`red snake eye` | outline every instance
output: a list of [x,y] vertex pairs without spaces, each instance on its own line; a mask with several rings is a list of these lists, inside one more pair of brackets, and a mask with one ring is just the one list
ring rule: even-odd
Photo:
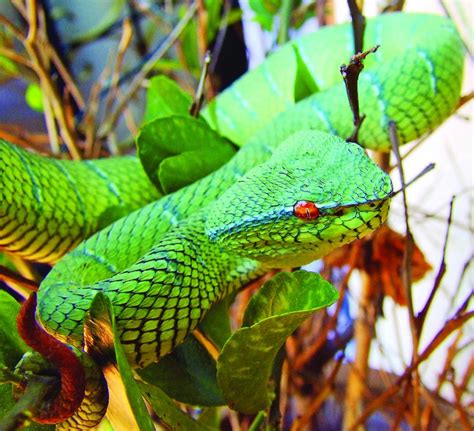
[[293,214],[298,218],[304,220],[316,220],[319,216],[319,210],[315,203],[310,201],[299,201],[294,204],[293,210]]

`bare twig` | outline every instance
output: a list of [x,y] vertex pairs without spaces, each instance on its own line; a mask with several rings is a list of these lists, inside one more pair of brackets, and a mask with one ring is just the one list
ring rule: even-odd
[[474,91],[472,91],[460,97],[456,110],[458,109],[467,103],[474,98]]
[[452,220],[453,212],[453,208],[455,196],[451,199],[449,213],[444,241],[441,261],[434,281],[433,287],[427,300],[423,308],[416,317],[416,322],[418,330],[418,333],[421,333],[428,312],[432,302],[441,284],[442,278],[444,277],[446,270],[446,257],[447,247]]
[[[412,340],[412,364],[417,362],[419,342],[419,332],[414,311],[413,300],[411,293],[412,283],[412,269],[411,264],[413,255],[414,241],[409,222],[408,207],[406,193],[406,185],[404,172],[399,149],[399,142],[397,130],[395,122],[391,121],[389,124],[389,133],[393,151],[397,162],[402,190],[403,202],[405,216],[406,236],[405,248],[403,257],[402,272],[402,281],[406,296],[409,315],[410,325]],[[412,404],[415,423],[415,429],[419,429],[419,390],[420,380],[418,371],[415,367],[414,371],[413,382],[414,386],[413,391],[413,395],[414,399]]]
[[331,393],[333,384],[344,358],[342,355],[336,362],[330,374],[326,379],[322,388],[318,391],[318,395],[314,398],[305,412],[302,416],[295,420],[291,427],[291,431],[299,431],[303,429],[317,412],[320,408],[324,402]]
[[200,78],[195,94],[194,99],[189,111],[190,115],[197,118],[201,109],[204,99],[204,87],[207,75],[209,70],[209,66],[211,62],[211,55],[209,51],[207,51],[204,57]]
[[358,6],[356,0],[347,0],[351,16],[352,22],[353,33],[354,41],[354,54],[356,55],[363,51],[363,40],[365,29],[366,24],[366,20],[364,16]]
[[363,60],[371,53],[376,52],[379,47],[378,44],[372,48],[362,53],[352,56],[349,65],[344,64],[339,68],[344,81],[349,102],[353,115],[354,129],[352,135],[346,140],[352,142],[358,142],[358,133],[365,116],[360,116],[358,90],[358,77],[363,68]]
[[158,50],[147,60],[140,71],[131,82],[129,88],[119,100],[114,110],[99,130],[98,135],[101,138],[108,136],[110,132],[115,126],[122,113],[124,108],[129,101],[139,89],[144,79],[153,68],[155,64],[174,43],[179,37],[194,15],[196,11],[196,5],[194,2],[187,10],[185,15],[165,39]]
[[359,417],[356,423],[352,426],[351,431],[355,430],[359,426],[364,423],[373,413],[398,392],[403,382],[410,377],[412,373],[422,362],[426,360],[437,347],[448,337],[455,331],[457,330],[469,320],[474,317],[474,311],[469,311],[471,312],[458,313],[451,319],[447,321],[443,327],[436,335],[422,353],[417,357],[417,361],[409,365],[401,376],[389,388],[370,403]]
[[288,35],[291,19],[291,14],[293,7],[293,0],[283,0],[281,5],[279,17],[280,18],[279,23],[279,27],[277,41],[279,45],[282,45],[288,41]]
[[105,101],[105,105],[104,112],[109,112],[112,106],[113,101],[117,98],[118,92],[118,88],[120,76],[120,71],[122,67],[125,54],[132,40],[133,34],[133,28],[129,19],[124,19],[122,26],[121,38],[118,47],[116,59],[112,74],[111,80],[111,84]]
[[405,4],[405,0],[391,0],[387,1],[385,6],[382,9],[382,13],[393,12],[401,11],[403,8]]
[[213,341],[208,337],[199,329],[194,329],[193,334],[195,337],[199,342],[206,350],[209,354],[214,360],[217,360],[220,354],[220,350],[219,349]]

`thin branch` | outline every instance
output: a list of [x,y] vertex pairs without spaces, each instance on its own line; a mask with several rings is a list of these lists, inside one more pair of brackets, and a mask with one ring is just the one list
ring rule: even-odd
[[[389,124],[389,133],[392,146],[398,166],[402,191],[406,231],[406,239],[403,257],[402,272],[402,281],[406,296],[407,302],[412,340],[412,364],[417,362],[419,342],[419,333],[416,319],[414,311],[413,300],[411,293],[412,287],[412,268],[411,264],[413,255],[414,245],[414,241],[409,222],[408,207],[406,193],[406,184],[404,172],[399,149],[399,143],[398,134],[395,122],[391,121]],[[414,387],[413,394],[414,398],[412,406],[413,408],[413,414],[415,421],[415,429],[419,429],[419,391],[420,379],[417,368],[414,371]]]
[[325,380],[323,387],[319,390],[317,395],[312,401],[302,416],[296,419],[293,423],[291,427],[291,431],[299,431],[303,429],[309,422],[313,416],[317,413],[324,402],[332,392],[332,386],[341,366],[345,356],[341,356],[336,362],[329,376]]
[[127,17],[123,22],[122,26],[121,37],[118,47],[116,59],[112,74],[110,87],[104,103],[104,112],[108,113],[111,109],[113,102],[116,98],[118,94],[118,88],[120,76],[120,71],[122,67],[125,54],[131,43],[133,35],[133,29],[130,21]]
[[402,375],[384,392],[369,404],[353,426],[350,431],[352,431],[365,422],[373,413],[398,392],[404,381],[409,378],[411,374],[422,362],[426,360],[437,347],[456,330],[458,329],[474,316],[474,310],[463,314],[456,314],[452,319],[448,320],[440,331],[436,335],[422,353],[418,356],[417,361],[408,366]]
[[204,87],[206,79],[208,74],[209,68],[211,61],[211,55],[208,50],[205,54],[201,71],[200,79],[195,93],[194,100],[191,106],[189,111],[190,115],[197,118],[201,109],[204,99]]
[[362,61],[371,53],[376,52],[380,45],[377,45],[372,48],[362,53],[352,56],[349,65],[343,64],[340,68],[340,72],[344,80],[346,91],[353,116],[354,129],[352,135],[346,140],[352,142],[358,142],[358,133],[365,116],[360,116],[358,90],[358,78],[364,66]]
[[194,2],[187,10],[185,15],[165,39],[158,50],[147,60],[140,71],[131,82],[129,88],[119,100],[115,109],[111,114],[108,119],[100,129],[98,133],[99,137],[106,137],[115,126],[123,110],[126,105],[139,89],[144,79],[153,68],[156,63],[168,50],[177,40],[196,12],[196,5]]
[[430,295],[423,308],[416,317],[416,322],[418,329],[418,333],[421,333],[427,314],[434,298],[441,284],[441,282],[445,274],[447,265],[446,264],[446,257],[447,247],[452,221],[454,200],[456,199],[454,195],[450,202],[449,214],[447,224],[445,236],[443,246],[442,256]]
[[393,12],[397,12],[402,11],[403,8],[405,4],[405,0],[391,0],[387,2],[387,3],[382,9],[382,13]]
[[348,0],[348,6],[350,11],[352,22],[353,33],[354,43],[354,54],[356,55],[363,51],[363,40],[366,24],[366,20],[364,16],[358,6],[356,0]]
[[293,7],[293,0],[283,0],[280,10],[279,18],[279,24],[280,22],[277,40],[278,45],[282,45],[288,41],[289,30],[291,19],[291,14]]
[[214,360],[217,360],[220,354],[220,350],[219,349],[213,341],[208,337],[199,329],[194,329],[193,334],[194,336],[205,349]]
[[457,110],[474,98],[474,91],[472,91],[460,97],[457,107],[456,108],[456,110]]

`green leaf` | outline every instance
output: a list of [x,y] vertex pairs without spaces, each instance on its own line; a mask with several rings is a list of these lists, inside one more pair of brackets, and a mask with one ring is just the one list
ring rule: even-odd
[[[182,54],[182,58],[184,61],[184,68],[193,74],[198,78],[201,68],[197,36],[197,20],[193,19],[188,24],[183,31],[180,38],[180,46]],[[179,11],[180,20],[185,15],[187,6],[182,6]]]
[[235,153],[233,146],[209,127],[206,123],[192,117],[178,116],[172,116],[152,121],[143,126],[137,138],[138,155],[147,174],[156,187],[165,194],[170,193],[207,175],[226,163]]
[[174,430],[201,431],[210,430],[206,426],[202,425],[177,408],[173,401],[167,396],[165,392],[156,386],[153,386],[139,381],[139,386],[143,394],[161,421],[169,425]]
[[194,336],[190,336],[170,354],[162,358],[159,362],[145,368],[137,371],[140,376],[145,382],[158,386],[168,394],[171,398],[181,402],[194,405],[211,406],[225,405],[226,403],[218,386],[216,375],[216,363],[202,345],[196,340]]
[[87,316],[84,322],[85,330],[94,335],[93,340],[98,344],[92,344],[88,349],[106,350],[108,346],[101,346],[101,343],[113,342],[114,350],[119,372],[122,379],[130,406],[139,429],[145,431],[154,431],[154,426],[149,415],[136,381],[134,380],[132,371],[126,357],[122,346],[117,335],[113,310],[110,300],[104,293],[99,292],[94,298]]
[[24,353],[28,350],[28,348],[19,335],[16,326],[16,319],[20,306],[17,301],[4,291],[0,291],[0,365],[6,365],[9,369],[13,369],[16,364]]
[[230,407],[240,412],[252,414],[267,407],[271,402],[274,395],[272,384],[269,380],[276,355],[288,336],[308,317],[317,310],[330,305],[337,300],[338,294],[334,287],[317,274],[304,271],[297,271],[293,273],[278,273],[272,280],[268,281],[252,299],[247,308],[244,318],[244,326],[233,334],[227,342],[218,360],[218,382]]
[[219,28],[221,19],[222,0],[205,0],[204,2],[207,13],[207,38],[208,42],[212,42],[214,39]]
[[147,91],[147,96],[145,112],[143,120],[144,123],[160,118],[167,117],[173,115],[182,115],[186,116],[192,103],[192,97],[187,93],[177,84],[166,76],[162,75],[151,79],[149,87]]
[[39,85],[34,83],[28,85],[25,94],[25,98],[26,102],[30,108],[36,111],[41,113],[44,111],[43,100],[43,96],[42,91]]
[[15,266],[8,256],[5,253],[1,253],[0,251],[0,265],[2,265],[13,271],[16,271],[16,267]]
[[199,325],[199,329],[220,349],[222,349],[225,343],[231,335],[231,325],[229,309],[230,303],[233,302],[235,295],[230,295],[225,298],[213,306],[204,319]]
[[271,31],[273,26],[274,16],[277,14],[281,7],[282,0],[250,0],[249,5],[255,13],[255,20],[260,23],[260,24],[264,30]]

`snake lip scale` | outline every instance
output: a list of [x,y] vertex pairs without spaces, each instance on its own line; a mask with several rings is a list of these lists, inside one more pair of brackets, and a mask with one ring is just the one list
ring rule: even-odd
[[[56,264],[41,284],[38,294],[37,319],[50,334],[81,351],[84,343],[83,321],[96,292],[105,292],[113,305],[118,335],[132,367],[145,367],[168,353],[194,330],[216,302],[272,268],[301,266],[371,232],[386,220],[393,191],[389,176],[376,166],[359,145],[348,143],[336,136],[350,136],[354,123],[338,68],[353,54],[351,25],[331,26],[284,46],[220,95],[202,111],[202,118],[216,131],[242,148],[219,170],[165,197],[156,190],[135,156],[83,162],[62,161],[41,157],[0,140],[0,249],[29,260]],[[397,126],[401,145],[437,128],[456,108],[462,83],[464,51],[455,27],[447,18],[420,14],[386,14],[366,22],[365,45],[381,45],[377,53],[367,58],[359,82],[360,110],[366,117],[357,136],[362,147],[389,152],[391,144],[387,126],[393,121]],[[102,413],[91,415],[90,411],[103,412],[106,408],[90,390],[78,411],[59,429],[88,429],[100,421]],[[98,369],[90,376],[99,385],[103,383]]]

